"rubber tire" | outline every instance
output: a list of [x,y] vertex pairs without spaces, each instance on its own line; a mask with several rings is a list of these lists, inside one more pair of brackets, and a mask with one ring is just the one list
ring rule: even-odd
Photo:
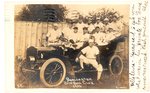
[[[114,55],[110,58],[109,65],[109,70],[112,75],[120,75],[122,73],[123,67],[123,62],[120,56],[118,55]],[[112,62],[114,58],[117,58],[115,57],[119,58],[119,59],[121,63],[121,67],[122,65],[121,69],[118,74],[114,74],[111,67]]]
[[[64,80],[66,76],[66,67],[64,63],[62,63],[64,62],[57,58],[50,58],[52,59],[48,59],[42,66],[40,72],[40,78],[43,84],[47,87],[56,87],[60,85]],[[61,64],[64,71],[62,72],[64,72],[62,77],[60,81],[56,84],[55,85],[51,85],[47,83],[44,77],[44,73],[47,66],[53,62],[59,62]]]

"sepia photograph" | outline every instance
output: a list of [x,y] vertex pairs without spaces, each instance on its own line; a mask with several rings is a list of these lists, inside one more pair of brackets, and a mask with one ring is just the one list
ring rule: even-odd
[[16,4],[14,8],[14,76],[15,88],[19,89],[34,88],[50,88],[73,89],[129,89],[129,27],[129,23],[130,5],[126,4]]

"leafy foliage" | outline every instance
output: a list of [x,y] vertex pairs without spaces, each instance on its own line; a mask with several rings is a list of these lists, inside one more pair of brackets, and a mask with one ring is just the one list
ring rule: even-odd
[[66,8],[62,5],[54,4],[56,5],[52,4],[54,5],[42,4],[37,5],[39,4],[33,5],[35,4],[28,4],[30,5],[25,5],[27,6],[23,8],[21,12],[19,12],[19,16],[18,14],[15,19],[17,20],[26,21],[41,21],[48,22],[46,21],[51,22],[59,22],[64,20],[64,11],[66,11]]
[[95,24],[96,22],[100,22],[105,23],[105,18],[107,18],[109,23],[118,21],[122,18],[124,17],[118,13],[120,12],[115,11],[114,9],[110,9],[102,8],[103,9],[99,9],[99,11],[95,11],[89,12],[89,14],[85,16],[82,16],[79,12],[79,18],[77,19],[66,19],[70,21],[66,21],[68,22],[76,22],[74,23],[79,22],[82,20],[82,22],[86,23],[90,23]]

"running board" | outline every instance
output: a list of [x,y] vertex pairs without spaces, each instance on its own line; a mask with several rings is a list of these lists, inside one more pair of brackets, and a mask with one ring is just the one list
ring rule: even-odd
[[[84,70],[82,71],[75,71],[73,72],[78,73],[91,72],[98,72],[95,70]],[[109,70],[107,69],[103,69],[103,71]]]
[[26,71],[27,72],[36,72],[38,70],[27,69],[23,68],[22,70]]

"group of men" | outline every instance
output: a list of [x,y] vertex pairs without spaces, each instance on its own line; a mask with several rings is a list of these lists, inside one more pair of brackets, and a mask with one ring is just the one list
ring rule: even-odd
[[71,40],[76,43],[78,42],[82,42],[87,41],[91,38],[95,38],[95,43],[101,46],[102,45],[107,45],[109,41],[122,34],[121,33],[122,26],[120,23],[118,27],[118,22],[114,22],[110,23],[109,22],[106,18],[104,23],[98,21],[94,24],[90,23],[84,24],[86,23],[81,22],[74,24],[67,24],[63,25],[62,29],[57,26],[59,25],[54,24],[52,25],[53,29],[49,30],[46,36],[47,36],[47,39],[48,43],[52,43],[57,42],[59,41],[59,37],[62,36],[68,40]]
[[105,23],[98,22],[94,24],[89,23],[87,24],[83,24],[85,23],[81,22],[74,24],[67,24],[67,25],[62,28],[64,29],[59,29],[59,27],[55,25],[52,26],[55,28],[47,33],[48,42],[51,43],[59,42],[60,36],[62,36],[72,43],[74,43],[81,47],[85,41],[89,43],[89,46],[88,46],[83,49],[82,49],[80,54],[76,59],[76,61],[80,62],[81,71],[83,69],[84,69],[83,63],[87,64],[91,64],[97,71],[97,80],[99,80],[101,76],[102,70],[102,65],[98,63],[100,63],[101,62],[97,62],[97,57],[99,57],[100,52],[96,45],[102,46],[103,45],[107,45],[111,40],[120,35],[121,35],[121,25],[118,26],[117,23],[113,22],[114,23],[108,23],[108,19],[105,19]]

